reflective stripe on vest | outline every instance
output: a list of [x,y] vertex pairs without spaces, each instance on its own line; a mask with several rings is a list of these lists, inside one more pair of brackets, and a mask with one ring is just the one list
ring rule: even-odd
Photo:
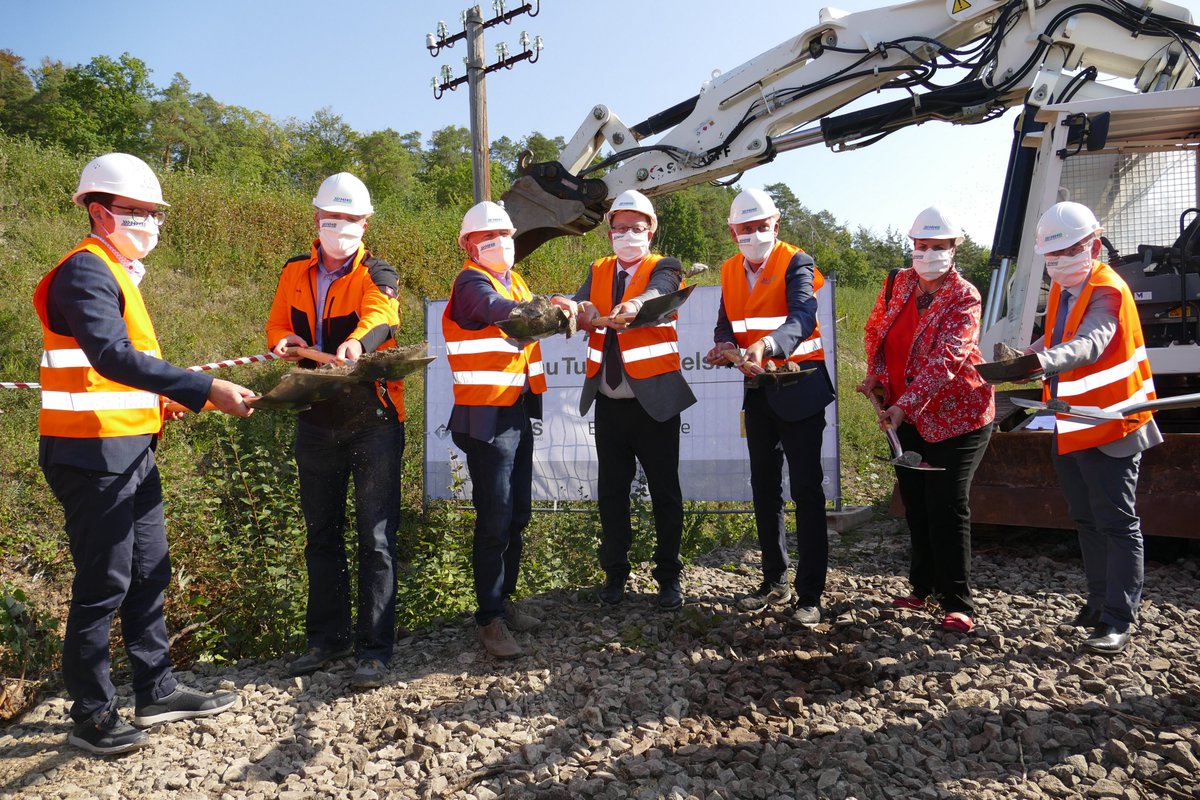
[[[1118,292],[1121,300],[1118,315],[1118,326],[1112,341],[1097,361],[1059,374],[1057,397],[1073,406],[1098,408],[1109,411],[1118,411],[1131,405],[1157,399],[1135,302],[1125,281],[1104,263],[1094,262],[1092,272],[1071,308],[1063,327],[1063,341],[1075,336],[1096,287],[1110,288]],[[1151,420],[1151,412],[1143,412],[1119,421],[1093,422],[1056,415],[1057,447],[1060,455],[1106,444],[1121,439]],[[1045,323],[1044,344],[1049,348],[1060,304],[1061,287],[1056,282],[1051,289]],[[1043,389],[1044,401],[1051,396],[1048,382]]]
[[[760,269],[760,276],[751,291],[745,271],[743,258],[739,253],[722,264],[722,299],[727,317],[739,347],[744,348],[771,334],[786,322],[788,315],[786,281],[786,271],[793,257],[803,250],[784,242],[778,242]],[[818,322],[809,337],[799,343],[787,358],[772,358],[766,359],[778,365],[786,360],[796,362],[825,359]],[[824,284],[824,276],[814,267],[813,288],[814,296]]]
[[[515,404],[527,383],[533,393],[539,394],[545,391],[546,383],[539,344],[535,342],[524,347],[519,346],[496,326],[491,325],[479,330],[466,330],[449,318],[454,299],[453,290],[442,315],[442,326],[451,373],[455,404],[472,406],[507,406]],[[464,269],[473,269],[486,276],[497,293],[509,300],[526,303],[534,297],[517,272],[511,272],[511,290],[485,269],[468,260],[464,264]]]
[[[655,324],[619,332],[606,328],[595,329],[589,335],[588,343],[586,377],[592,378],[600,372],[606,336],[615,334],[626,372],[633,379],[644,379],[679,370],[681,365],[675,319],[671,318]],[[601,316],[608,316],[614,306],[612,294],[617,272],[617,260],[615,256],[609,256],[593,262],[589,300]],[[645,292],[655,267],[663,256],[651,253],[639,263],[636,272],[626,286],[620,302],[634,298]],[[686,285],[681,280],[680,289]]]
[[99,239],[89,238],[66,255],[38,284],[32,300],[43,330],[43,351],[41,359],[42,408],[38,418],[40,435],[73,438],[105,438],[159,433],[162,426],[162,400],[158,395],[111,381],[95,370],[74,337],[56,333],[49,328],[47,305],[49,289],[54,277],[66,261],[79,253],[87,252],[101,259],[113,274],[123,298],[123,317],[133,348],[149,356],[159,358],[160,348],[141,294],[116,256]]
[[[40,367],[56,369],[75,368],[91,368],[91,364],[83,350],[77,349],[43,350]],[[150,357],[159,358],[160,354],[156,350],[141,351]]]

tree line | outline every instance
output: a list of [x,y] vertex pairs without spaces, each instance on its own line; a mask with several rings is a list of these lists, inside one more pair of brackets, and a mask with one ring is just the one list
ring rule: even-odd
[[[470,130],[454,124],[434,130],[425,141],[419,131],[356,131],[329,107],[319,109],[307,120],[289,118],[281,122],[262,112],[221,102],[208,94],[193,91],[187,77],[177,72],[166,87],[155,86],[145,63],[127,52],[116,58],[100,55],[74,67],[48,58],[32,67],[13,51],[0,49],[0,131],[89,158],[106,151],[134,153],[163,170],[185,170],[269,189],[312,190],[326,175],[348,170],[364,180],[378,204],[393,199],[411,208],[445,209],[447,214],[459,215],[473,202]],[[888,270],[907,265],[912,248],[905,233],[890,228],[881,236],[862,226],[852,230],[827,212],[807,209],[787,185],[778,183],[764,187],[781,210],[781,237],[808,250],[825,273],[836,273],[840,283],[853,286],[877,285]],[[736,188],[706,184],[654,199],[660,220],[656,249],[684,260],[717,264],[733,251],[724,219]],[[554,160],[565,143],[562,136],[549,137],[535,131],[515,141],[503,136],[491,143],[492,195],[498,198],[517,176],[518,158],[528,149],[536,161]],[[981,290],[986,289],[988,250],[967,238],[958,251],[958,266]]]

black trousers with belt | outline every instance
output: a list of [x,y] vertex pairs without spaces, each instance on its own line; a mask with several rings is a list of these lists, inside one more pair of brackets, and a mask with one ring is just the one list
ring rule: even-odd
[[660,585],[676,581],[682,570],[680,551],[683,522],[683,504],[678,472],[681,422],[679,414],[662,422],[653,419],[636,399],[613,399],[598,393],[595,403],[595,435],[598,463],[598,505],[602,528],[599,561],[607,576],[620,580],[628,576],[630,569],[629,557],[633,536],[631,517],[631,488],[636,472],[636,463],[640,463],[646,476],[653,509],[656,537],[654,576]]

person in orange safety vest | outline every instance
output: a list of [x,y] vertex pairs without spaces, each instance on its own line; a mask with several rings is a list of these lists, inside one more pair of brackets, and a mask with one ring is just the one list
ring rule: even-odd
[[[211,407],[236,416],[249,416],[251,390],[206,374],[184,370],[165,361],[142,296],[143,259],[155,248],[166,207],[157,177],[145,162],[129,154],[107,153],[86,164],[73,199],[90,217],[91,233],[37,284],[33,301],[43,331],[39,464],[50,488],[63,507],[67,537],[75,570],[62,653],[63,680],[72,700],[69,744],[102,755],[122,753],[148,744],[147,726],[215,714],[234,705],[235,692],[202,693],[178,683],[172,671],[162,602],[170,577],[161,481],[154,454],[164,419]],[[118,715],[110,668],[110,634],[113,617],[119,613],[132,677],[136,712],[132,728]]]
[[[1093,406],[1112,411],[1156,398],[1136,305],[1127,284],[1112,268],[1100,261],[1102,226],[1090,209],[1076,202],[1059,202],[1045,212],[1037,224],[1035,252],[1043,256],[1052,282],[1047,308],[1044,336],[1025,352],[1036,352],[1045,377],[1043,399],[1057,398],[1075,406]],[[1052,458],[1073,520],[1077,526],[1087,581],[1087,598],[1072,624],[1090,630],[1081,647],[1102,654],[1120,653],[1127,646],[1142,594],[1144,574],[1144,546],[1135,501],[1141,453],[1163,441],[1152,415],[1145,411],[1120,421],[1094,422],[1057,414]]]
[[787,457],[791,494],[796,510],[797,555],[792,620],[805,626],[820,623],[828,565],[828,547],[821,453],[826,407],[835,397],[825,362],[815,296],[825,282],[811,257],[799,248],[778,239],[780,214],[770,196],[761,190],[749,188],[735,197],[729,215],[730,233],[740,252],[723,263],[721,273],[722,297],[714,335],[715,345],[705,358],[708,363],[728,366],[731,353],[747,378],[762,372],[767,361],[779,367],[790,361],[808,373],[796,378],[745,390],[743,411],[757,533],[762,553],[763,580],[758,589],[738,599],[742,610],[756,610],[793,601],[793,590],[787,583],[788,553],[782,491],[782,462]]
[[[681,412],[697,401],[682,375],[675,317],[631,329],[627,318],[634,316],[645,301],[676,291],[683,285],[680,261],[649,252],[658,221],[650,200],[637,191],[627,190],[616,197],[605,218],[614,255],[595,260],[574,299],[580,302],[580,326],[588,331],[586,378],[580,396],[580,413],[585,415],[595,401],[595,439],[598,464],[598,505],[602,531],[598,558],[607,578],[597,594],[605,606],[622,602],[630,569],[629,554],[632,544],[630,491],[638,462],[643,467],[652,503],[656,539],[654,576],[659,586],[657,604],[666,611],[682,606],[680,547],[683,527],[683,502],[679,476]],[[606,319],[605,325],[591,325],[595,319]]]
[[[301,505],[307,531],[305,557],[309,583],[306,616],[307,650],[289,663],[289,675],[306,675],[341,657],[353,655],[357,664],[350,685],[359,689],[378,687],[384,680],[395,639],[396,569],[396,533],[401,518],[400,483],[405,440],[403,382],[380,380],[347,385],[334,397],[317,403],[297,416],[295,450]],[[398,322],[398,274],[392,266],[370,253],[362,242],[373,208],[367,187],[353,174],[342,172],[323,180],[313,201],[317,237],[308,253],[289,260],[282,270],[266,325],[266,337],[272,352],[307,369],[318,364],[293,349],[306,348],[333,356],[335,363],[353,363],[365,354],[394,347],[393,331]],[[353,476],[357,541],[357,620],[352,628],[351,584],[345,545],[345,499]]]
[[[476,514],[471,554],[477,606],[475,617],[479,638],[485,650],[495,658],[515,658],[523,652],[509,630],[529,631],[541,622],[518,608],[510,598],[516,589],[523,543],[522,534],[530,519],[533,469],[533,419],[540,419],[546,383],[539,343],[512,340],[496,324],[534,297],[520,275],[513,270],[515,248],[513,223],[501,205],[486,200],[466,211],[458,240],[467,257],[453,285],[441,322],[453,385],[454,404],[448,425],[454,444],[464,452],[471,483],[472,501]],[[559,295],[550,300],[573,317],[577,304]]]

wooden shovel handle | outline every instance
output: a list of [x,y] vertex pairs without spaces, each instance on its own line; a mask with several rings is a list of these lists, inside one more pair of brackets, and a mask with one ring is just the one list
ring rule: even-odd
[[312,348],[295,346],[285,348],[285,353],[291,355],[297,355],[317,362],[321,364],[330,364],[338,362],[337,356]]
[[608,327],[613,322],[624,323],[628,323],[635,319],[636,314],[625,314],[627,315],[606,316],[594,318],[589,324],[594,328],[603,327]]

